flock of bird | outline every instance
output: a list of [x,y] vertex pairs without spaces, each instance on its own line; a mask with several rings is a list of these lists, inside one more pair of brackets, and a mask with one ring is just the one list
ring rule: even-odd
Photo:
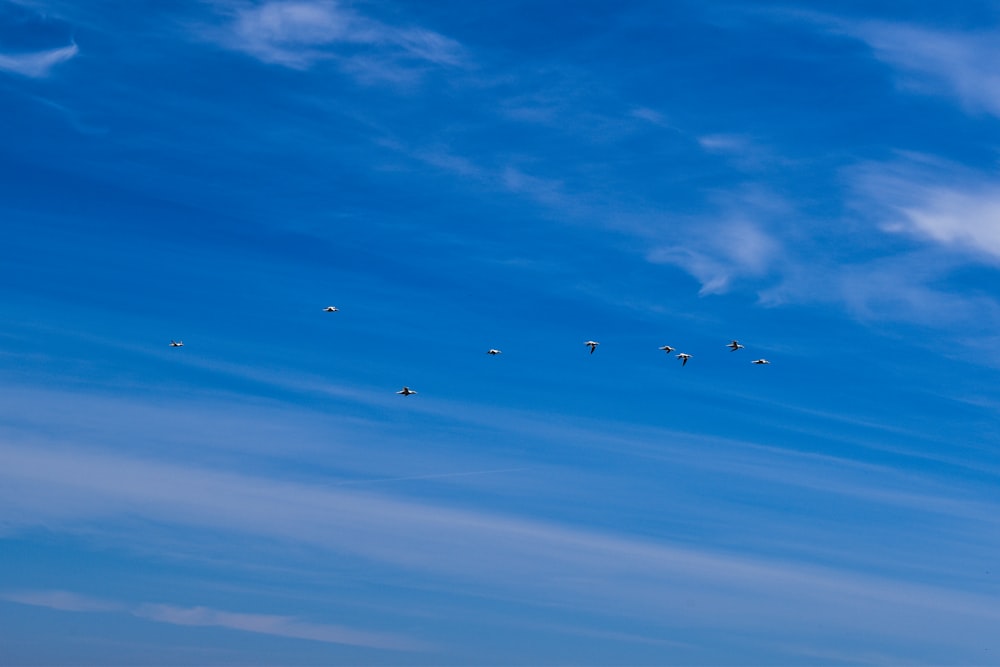
[[[733,351],[744,349],[745,345],[740,344],[737,340],[733,340],[725,346],[728,347]],[[683,367],[692,357],[691,354],[681,352],[675,356],[680,359]],[[593,354],[597,347],[601,343],[591,340],[583,343],[590,348],[590,353]],[[668,354],[672,353],[677,348],[667,345],[658,348]],[[751,363],[759,365],[769,364],[771,362],[766,359],[763,358],[752,361]],[[499,353],[499,350],[490,350],[489,353],[494,354]]]
[[[734,352],[744,348],[744,346],[734,339],[725,346]],[[682,352],[675,356],[681,360],[681,365],[684,367],[693,355]],[[418,392],[409,388],[407,385],[395,393],[405,396],[417,394]],[[584,345],[590,347],[590,354],[593,354],[600,343],[592,340],[587,340]],[[757,365],[765,365],[771,363],[767,359],[761,358],[750,362]],[[668,345],[665,345],[658,348],[668,354],[674,352],[675,348]],[[184,343],[180,340],[170,340],[170,347],[183,347]],[[494,348],[487,350],[487,354],[493,356],[501,354],[501,350]],[[323,312],[337,312],[340,310],[335,306],[331,306],[324,307]]]

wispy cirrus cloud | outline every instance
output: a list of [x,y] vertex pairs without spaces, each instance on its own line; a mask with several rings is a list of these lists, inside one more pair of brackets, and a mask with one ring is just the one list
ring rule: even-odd
[[727,158],[733,164],[740,169],[746,171],[759,171],[767,166],[776,164],[787,165],[793,161],[781,156],[749,135],[736,133],[719,133],[699,136],[696,140],[702,149],[709,153]]
[[[967,266],[996,267],[1000,261],[1000,185],[992,176],[928,155],[900,152],[894,160],[862,162],[843,171],[847,217],[841,224],[843,231],[832,234],[829,245],[790,258],[779,281],[759,292],[765,304],[821,302],[842,304],[852,316],[865,321],[901,321],[939,328],[955,327],[966,332],[992,328],[1000,319],[1000,303],[986,292],[957,289],[949,285],[950,278]],[[863,240],[866,251],[863,255],[845,256],[835,250],[838,244],[854,247]]]
[[63,590],[28,590],[24,591],[11,591],[0,593],[0,599],[27,605],[41,607],[63,611],[89,612],[112,611],[120,611],[125,609],[125,605],[107,600]]
[[804,9],[752,9],[744,15],[752,14],[811,24],[822,30],[861,41],[870,47],[873,57],[894,69],[899,88],[923,94],[955,97],[969,111],[1000,115],[1000,74],[993,65],[1000,56],[1000,28],[993,26],[977,26],[973,28],[937,28],[911,21],[871,20],[850,18]]
[[[123,511],[155,524],[165,523],[192,529],[222,529],[228,533],[257,535],[287,545],[308,544],[332,554],[352,553],[368,561],[428,574],[445,575],[482,588],[515,586],[545,599],[572,599],[589,606],[616,600],[654,612],[679,613],[648,586],[687,589],[710,583],[721,592],[715,599],[702,598],[708,607],[735,617],[754,607],[772,622],[788,620],[782,604],[763,610],[754,602],[766,589],[770,595],[806,597],[821,606],[831,603],[826,620],[847,627],[856,621],[840,607],[845,597],[869,600],[887,614],[905,600],[909,609],[960,610],[977,624],[996,623],[996,611],[985,598],[955,590],[942,590],[802,564],[778,564],[759,557],[730,555],[532,519],[316,486],[75,450],[3,445],[3,508],[17,498],[21,510],[0,515],[6,524],[43,522],[52,527],[111,525]],[[198,607],[147,604],[132,613],[173,624],[227,627],[307,639],[389,646],[386,638],[330,625],[315,625],[288,617],[226,612]],[[22,602],[86,610],[96,605],[57,595],[20,596]],[[621,572],[641,573],[642,585],[578,587],[577,580],[612,580]],[[968,508],[960,502],[948,511],[964,513]],[[911,494],[903,502],[914,503],[922,500]],[[921,623],[929,623],[934,614],[925,614]],[[495,573],[506,573],[497,583]]]
[[128,613],[140,618],[156,622],[193,627],[219,627],[248,632],[289,638],[400,651],[427,650],[428,644],[397,635],[368,632],[340,625],[309,622],[293,616],[226,611],[203,606],[185,607],[170,604],[146,603],[135,605],[103,599],[64,590],[28,590],[0,592],[0,599],[26,605],[71,612],[109,612]]
[[1000,75],[994,65],[1000,57],[1000,31],[995,29],[959,30],[941,30],[907,24],[876,21],[855,22],[837,21],[838,30],[862,40],[871,47],[875,56],[898,71],[900,84],[907,89],[930,94],[942,94],[957,97],[966,109],[1000,116]]
[[75,43],[64,47],[38,51],[19,53],[0,53],[0,70],[32,78],[43,78],[49,75],[54,67],[75,57],[80,51]]
[[[215,405],[199,416],[167,405],[161,415],[140,414],[115,401],[113,432],[122,432],[121,415],[139,416],[142,427],[120,441],[111,441],[100,429],[75,427],[54,435],[58,440],[84,438],[101,447],[52,445],[33,437],[26,443],[9,424],[0,435],[0,525],[9,535],[41,526],[58,534],[81,535],[111,549],[149,549],[185,557],[211,555],[228,566],[245,567],[254,559],[219,542],[270,544],[285,564],[317,580],[345,563],[358,562],[377,577],[405,578],[478,595],[527,597],[541,605],[561,604],[603,615],[612,608],[705,627],[721,618],[740,627],[780,626],[796,627],[790,610],[800,603],[823,609],[824,621],[845,632],[857,628],[847,608],[861,603],[871,613],[863,620],[900,637],[907,629],[881,622],[902,608],[933,636],[929,621],[941,606],[969,616],[973,636],[994,619],[971,590],[922,587],[897,578],[866,575],[850,568],[827,569],[775,553],[769,558],[745,543],[739,555],[707,545],[692,547],[671,539],[506,511],[502,512],[442,498],[429,499],[329,483],[326,473],[306,482],[298,472],[290,475],[269,464],[252,472],[240,465],[219,466],[216,456],[207,468],[176,444],[189,438],[159,425],[185,414],[198,424],[201,438],[223,409]],[[670,460],[672,466],[706,465],[715,480],[759,478],[772,487],[794,483],[801,493],[831,495],[844,503],[861,503],[887,511],[919,511],[924,519],[939,513],[962,534],[988,532],[995,524],[995,507],[880,466],[861,469],[852,461],[821,460],[803,455],[715,442],[693,457],[679,437],[660,432],[641,439],[657,445],[649,450]],[[298,639],[408,649],[420,642],[342,626],[342,619],[258,613],[216,601],[209,607],[183,598],[114,606],[82,596],[37,591],[19,597],[24,602],[72,611],[110,611],[180,626],[225,628]],[[123,457],[121,443],[167,429],[173,447],[154,447],[156,459],[146,458],[135,448]],[[600,429],[574,422],[570,431],[549,419],[544,420],[552,441],[584,442]],[[608,447],[617,457],[641,445],[628,429],[610,428]],[[49,397],[38,405],[66,405],[89,415],[103,411],[72,399]],[[255,457],[245,434],[234,431],[216,437],[238,441],[240,460]],[[493,408],[481,414],[508,428],[531,432],[505,412],[498,416]],[[292,447],[303,434],[273,433],[262,439]],[[340,437],[323,427],[326,458]],[[557,472],[538,477],[546,488],[562,483]],[[255,415],[246,426],[250,432],[271,419]],[[697,597],[699,610],[690,610],[676,600]],[[778,603],[759,606],[762,598]],[[458,413],[454,404],[442,410]]]
[[942,285],[950,273],[960,267],[958,263],[932,250],[885,254],[874,259],[838,262],[835,257],[815,257],[811,263],[805,258],[797,259],[776,284],[767,287],[758,292],[762,304],[774,306],[796,303],[825,303],[842,306],[853,318],[866,322],[902,322],[938,328],[990,327],[990,323],[1000,321],[1000,304],[985,295],[955,293]]
[[837,227],[824,232],[827,242],[794,248],[783,263],[779,280],[758,292],[762,302],[769,305],[792,303],[839,303],[854,317],[863,321],[898,321],[965,332],[987,330],[1000,321],[1000,302],[982,290],[961,289],[950,283],[951,277],[972,264],[990,268],[1000,263],[1000,186],[992,176],[927,155],[900,152],[894,160],[862,162],[845,169],[841,176],[846,186],[844,200],[847,213]]
[[276,0],[259,4],[241,4],[229,10],[230,20],[225,26],[206,29],[202,34],[225,47],[248,54],[266,63],[297,69],[306,69],[321,61],[334,61],[359,78],[367,80],[396,80],[409,77],[414,64],[457,66],[463,62],[463,50],[457,42],[436,32],[418,27],[399,27],[386,24],[330,0]]
[[876,209],[882,230],[890,233],[903,234],[992,263],[1000,262],[1000,179],[927,156],[914,154],[903,154],[893,162],[861,164],[851,172],[857,199],[856,206]]
[[646,228],[651,247],[645,256],[648,262],[678,266],[699,281],[701,295],[726,293],[739,281],[758,281],[772,274],[785,263],[787,254],[779,230],[775,229],[774,221],[791,214],[790,205],[784,198],[759,187],[748,186],[729,192],[714,193],[711,197],[713,212],[681,223],[682,234],[675,233],[676,225],[669,225],[669,234],[658,230],[664,226],[645,224],[636,229]]
[[975,192],[946,188],[933,188],[923,194],[922,200],[916,207],[900,209],[911,229],[943,245],[973,249],[991,256],[995,259],[1000,259],[1000,187],[992,186],[988,190]]
[[684,243],[665,245],[655,248],[647,254],[647,259],[653,263],[673,264],[685,270],[701,283],[700,294],[704,295],[724,293],[730,289],[734,281],[739,278],[758,278],[766,274],[779,251],[780,244],[756,223],[746,219],[735,219],[712,227],[707,230],[693,232],[695,239],[686,239]]
[[669,127],[668,119],[660,112],[647,107],[636,107],[629,112],[629,116],[639,119],[658,126]]
[[[699,280],[701,295],[720,294],[736,289],[756,289],[760,303],[770,306],[816,303],[836,304],[860,321],[899,321],[939,328],[975,326],[977,330],[1000,321],[1000,303],[985,292],[957,289],[948,281],[966,265],[996,266],[1000,261],[1000,182],[991,175],[927,155],[899,152],[894,160],[862,162],[841,171],[845,215],[834,226],[800,209],[798,202],[770,193],[763,187],[747,186],[719,198],[714,212],[665,226],[684,229],[683,238],[659,237],[651,231],[647,261],[675,265]],[[705,151],[729,156],[749,148],[743,135],[722,134],[699,137],[699,144]],[[648,228],[666,227],[646,222]]]
[[424,643],[394,635],[361,631],[341,625],[308,622],[291,616],[233,612],[203,607],[182,607],[173,605],[145,603],[135,608],[132,613],[142,618],[175,625],[202,627],[219,627],[282,637],[394,650],[425,650],[429,647]]

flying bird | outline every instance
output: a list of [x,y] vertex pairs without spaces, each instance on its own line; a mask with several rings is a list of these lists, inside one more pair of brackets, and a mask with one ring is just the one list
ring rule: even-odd
[[406,396],[407,396],[419,393],[415,391],[406,386],[405,386],[399,391],[395,393]]
[[502,351],[498,349],[494,349],[492,348],[487,351],[488,355],[494,356],[502,353]]
[[766,359],[761,358],[753,361],[750,363],[761,365],[769,364],[772,362],[770,362]]
[[675,356],[678,356],[676,357],[682,360],[682,366],[686,365],[687,361],[691,358],[692,355],[685,353],[681,353]]
[[171,340],[170,342],[170,346],[173,347],[183,347],[184,345],[183,341],[177,341]]
[[584,343],[585,345],[590,347],[590,353],[593,354],[596,348],[600,343],[595,341],[588,341]]
[[325,313],[326,312],[338,312],[338,308],[334,306],[328,306],[323,309]]
[[727,345],[732,351],[736,351],[744,348],[744,345],[740,344],[737,340],[733,340]]
[[665,345],[658,348],[659,349],[665,351],[665,353],[669,354],[675,350],[676,349],[668,345]]

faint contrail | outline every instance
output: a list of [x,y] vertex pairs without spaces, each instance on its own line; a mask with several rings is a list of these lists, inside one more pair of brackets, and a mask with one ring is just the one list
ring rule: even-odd
[[413,480],[451,477],[481,475],[505,472],[520,471],[530,469],[527,467],[519,467],[515,468],[509,468],[474,471],[431,474],[384,478],[378,478],[354,480],[347,480],[333,483],[329,486],[370,483]]

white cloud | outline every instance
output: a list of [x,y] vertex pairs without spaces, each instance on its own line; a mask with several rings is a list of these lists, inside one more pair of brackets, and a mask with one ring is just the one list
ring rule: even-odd
[[876,57],[897,69],[902,74],[901,83],[905,87],[922,92],[957,96],[968,110],[981,111],[1000,116],[1000,74],[994,64],[1000,59],[1000,31],[943,31],[909,25],[882,22],[840,23],[842,31],[866,42],[873,50]]
[[905,322],[942,329],[950,328],[963,336],[989,329],[1000,323],[1000,302],[978,290],[948,283],[958,270],[971,264],[996,265],[1000,262],[1000,185],[990,176],[925,155],[901,152],[895,160],[858,164],[842,172],[847,187],[846,214],[834,224],[819,227],[817,221],[806,221],[797,238],[784,236],[777,281],[758,292],[761,302],[769,306],[793,303],[836,303],[860,321]]
[[121,611],[125,605],[109,601],[62,590],[46,590],[44,591],[12,591],[0,593],[0,599],[27,605],[42,607],[64,611],[90,612],[111,611]]
[[[335,60],[362,78],[394,80],[403,77],[408,66],[399,61],[416,62],[453,66],[462,63],[462,50],[458,43],[435,32],[420,28],[398,28],[369,18],[329,0],[276,0],[257,5],[240,7],[235,12],[230,23],[222,32],[210,31],[208,35],[226,47],[252,55],[262,61],[297,69],[305,69],[322,60]],[[368,49],[363,53],[352,53],[350,47]]]
[[512,166],[507,166],[502,171],[499,178],[505,188],[513,192],[526,195],[541,204],[557,209],[564,210],[571,205],[570,198],[565,194],[564,185],[561,181],[529,175],[523,171]]
[[58,64],[70,60],[78,54],[79,50],[75,43],[64,47],[42,51],[12,54],[8,53],[0,53],[0,70],[6,71],[33,78],[42,78],[48,76],[52,68]]
[[744,136],[731,134],[713,134],[699,137],[698,142],[705,151],[721,153],[741,152],[747,150],[750,141]]
[[[683,614],[691,622],[696,615],[676,605],[686,595],[697,595],[702,605],[700,622],[737,622],[742,628],[782,625],[805,604],[817,618],[845,629],[877,621],[881,632],[906,635],[914,630],[952,632],[934,628],[937,614],[944,612],[963,619],[969,632],[980,634],[1000,620],[992,600],[970,593],[911,584],[844,571],[692,548],[543,521],[358,492],[82,451],[38,446],[0,445],[5,464],[0,473],[0,523],[45,524],[52,530],[88,530],[102,523],[108,530],[121,515],[137,517],[150,526],[176,526],[190,537],[205,529],[258,536],[285,545],[307,544],[332,554],[350,554],[424,576],[444,576],[456,586],[474,585],[481,592],[529,591],[539,603],[556,600],[595,609],[623,605],[639,614]],[[305,639],[390,647],[395,638],[281,616],[261,615],[168,605],[144,605],[135,612],[144,617],[173,624],[217,626]],[[942,506],[938,499],[905,492],[900,500],[887,492],[877,496],[878,502],[900,502],[925,508]],[[884,621],[904,606],[911,617],[904,627]],[[960,501],[943,510],[963,516],[970,508]],[[993,522],[994,507],[970,509]],[[867,614],[860,616],[850,611],[863,602]],[[778,603],[761,606],[763,596]],[[136,538],[128,529],[122,540]],[[409,646],[404,639],[391,647]],[[661,596],[666,588],[677,595]]]
[[661,218],[654,221],[643,215],[625,226],[626,231],[645,237],[648,247],[644,257],[651,263],[674,265],[684,270],[700,282],[700,295],[725,294],[740,283],[758,284],[767,279],[773,279],[784,270],[791,259],[782,236],[792,228],[787,221],[798,214],[785,198],[762,186],[746,185],[730,189],[708,192],[707,212],[698,216]]
[[761,291],[759,296],[762,304],[774,306],[792,303],[823,303],[838,304],[857,320],[868,322],[889,321],[915,323],[923,326],[968,329],[972,325],[987,326],[1000,320],[1000,306],[989,298],[951,292],[933,285],[944,280],[955,264],[932,252],[907,252],[896,255],[887,255],[872,260],[837,263],[828,257],[820,258],[810,264],[802,260],[783,277],[782,281]]
[[[842,632],[870,623],[881,632],[905,635],[905,629],[885,621],[901,610],[917,617],[915,624],[926,628],[938,601],[971,616],[971,633],[982,635],[981,600],[960,590],[922,587],[842,569],[823,569],[794,559],[783,562],[762,557],[756,544],[734,554],[618,530],[480,509],[477,505],[358,490],[357,485],[331,486],[327,473],[312,476],[313,484],[268,464],[252,475],[240,464],[210,470],[191,447],[139,447],[152,432],[171,431],[170,439],[185,443],[187,436],[160,427],[180,413],[201,424],[198,430],[216,434],[212,424],[225,406],[203,406],[201,397],[187,399],[207,410],[196,415],[170,404],[158,415],[138,415],[142,428],[132,429],[119,441],[106,442],[137,417],[119,401],[54,393],[29,402],[40,406],[65,405],[69,411],[115,415],[106,434],[91,425],[47,431],[54,438],[100,442],[105,451],[52,445],[32,439],[21,444],[10,424],[0,435],[0,529],[8,532],[41,525],[55,534],[72,534],[103,549],[135,549],[159,559],[172,557],[213,559],[219,567],[253,567],[269,557],[318,581],[345,562],[358,562],[374,578],[402,579],[485,597],[515,596],[541,605],[558,604],[612,616],[650,615],[664,628],[681,620],[702,628],[722,621],[735,628],[788,627],[796,633],[795,614],[803,608],[822,608],[823,619]],[[705,466],[718,480],[759,476],[769,487],[793,483],[807,493],[832,493],[846,502],[863,501],[877,507],[904,507],[926,519],[938,511],[964,534],[989,534],[995,526],[995,503],[975,502],[878,465],[863,470],[853,461],[817,461],[812,457],[712,439],[695,448],[684,434],[619,425],[607,430],[592,423],[518,422],[519,413],[482,409],[480,416],[499,427],[534,433],[548,427],[551,441],[591,443],[597,437],[617,456],[636,451],[666,456],[672,465]],[[300,618],[200,608],[199,601],[160,599],[145,607],[128,606],[151,620],[341,641],[340,618]],[[293,448],[300,434],[277,433],[261,439]],[[538,485],[565,484],[565,473],[547,471],[536,479]],[[341,446],[325,427],[323,458]],[[268,552],[264,557],[242,552],[237,545],[249,542]],[[254,414],[245,428],[252,431],[273,418]],[[847,608],[861,605],[868,615],[855,623]],[[156,451],[156,457],[176,457],[176,462],[140,458],[139,451]],[[225,435],[243,450],[248,444],[240,431]],[[811,528],[792,521],[803,544]],[[675,601],[696,597],[696,612]],[[23,414],[22,403],[5,401],[9,409]],[[444,405],[441,413],[456,414],[455,405]],[[107,401],[103,412],[88,401]]]
[[461,49],[457,42],[432,31],[417,28],[403,29],[390,29],[384,29],[383,42],[395,44],[405,50],[410,56],[441,65],[450,65],[455,66],[461,64]]
[[754,222],[743,219],[735,219],[718,224],[707,225],[699,229],[692,224],[678,242],[656,247],[646,255],[650,262],[676,265],[688,272],[701,283],[700,294],[717,294],[727,292],[737,278],[757,278],[765,276],[781,253],[781,244]]
[[967,192],[944,188],[932,188],[921,193],[920,201],[911,206],[900,207],[900,212],[912,230],[942,244],[973,249],[1000,259],[1000,187],[980,192]]
[[426,650],[427,644],[394,635],[362,631],[340,625],[313,623],[289,616],[232,612],[200,606],[192,607],[147,603],[133,606],[61,590],[29,590],[4,592],[0,593],[0,599],[27,605],[72,612],[110,612],[129,613],[148,620],[176,625],[207,627],[221,627],[255,633],[332,643],[395,650]]
[[172,605],[147,603],[139,606],[133,613],[137,616],[155,621],[177,625],[207,627],[221,627],[255,633],[330,643],[398,650],[422,650],[428,648],[425,644],[393,635],[365,632],[338,625],[313,623],[287,616],[231,612],[203,607],[181,607]]
[[918,155],[905,155],[895,162],[867,164],[854,170],[851,177],[857,194],[857,209],[874,210],[884,231],[905,234],[934,243],[942,247],[975,255],[980,259],[995,262],[1000,260],[1000,183],[985,175]]
[[629,115],[635,118],[643,120],[655,125],[664,126],[668,125],[666,117],[661,113],[653,109],[646,107],[638,107],[631,110]]
[[744,171],[758,171],[772,165],[778,165],[784,167],[792,165],[793,161],[776,153],[775,151],[748,135],[728,133],[718,133],[699,136],[697,140],[702,149],[709,153],[725,157],[735,166]]

